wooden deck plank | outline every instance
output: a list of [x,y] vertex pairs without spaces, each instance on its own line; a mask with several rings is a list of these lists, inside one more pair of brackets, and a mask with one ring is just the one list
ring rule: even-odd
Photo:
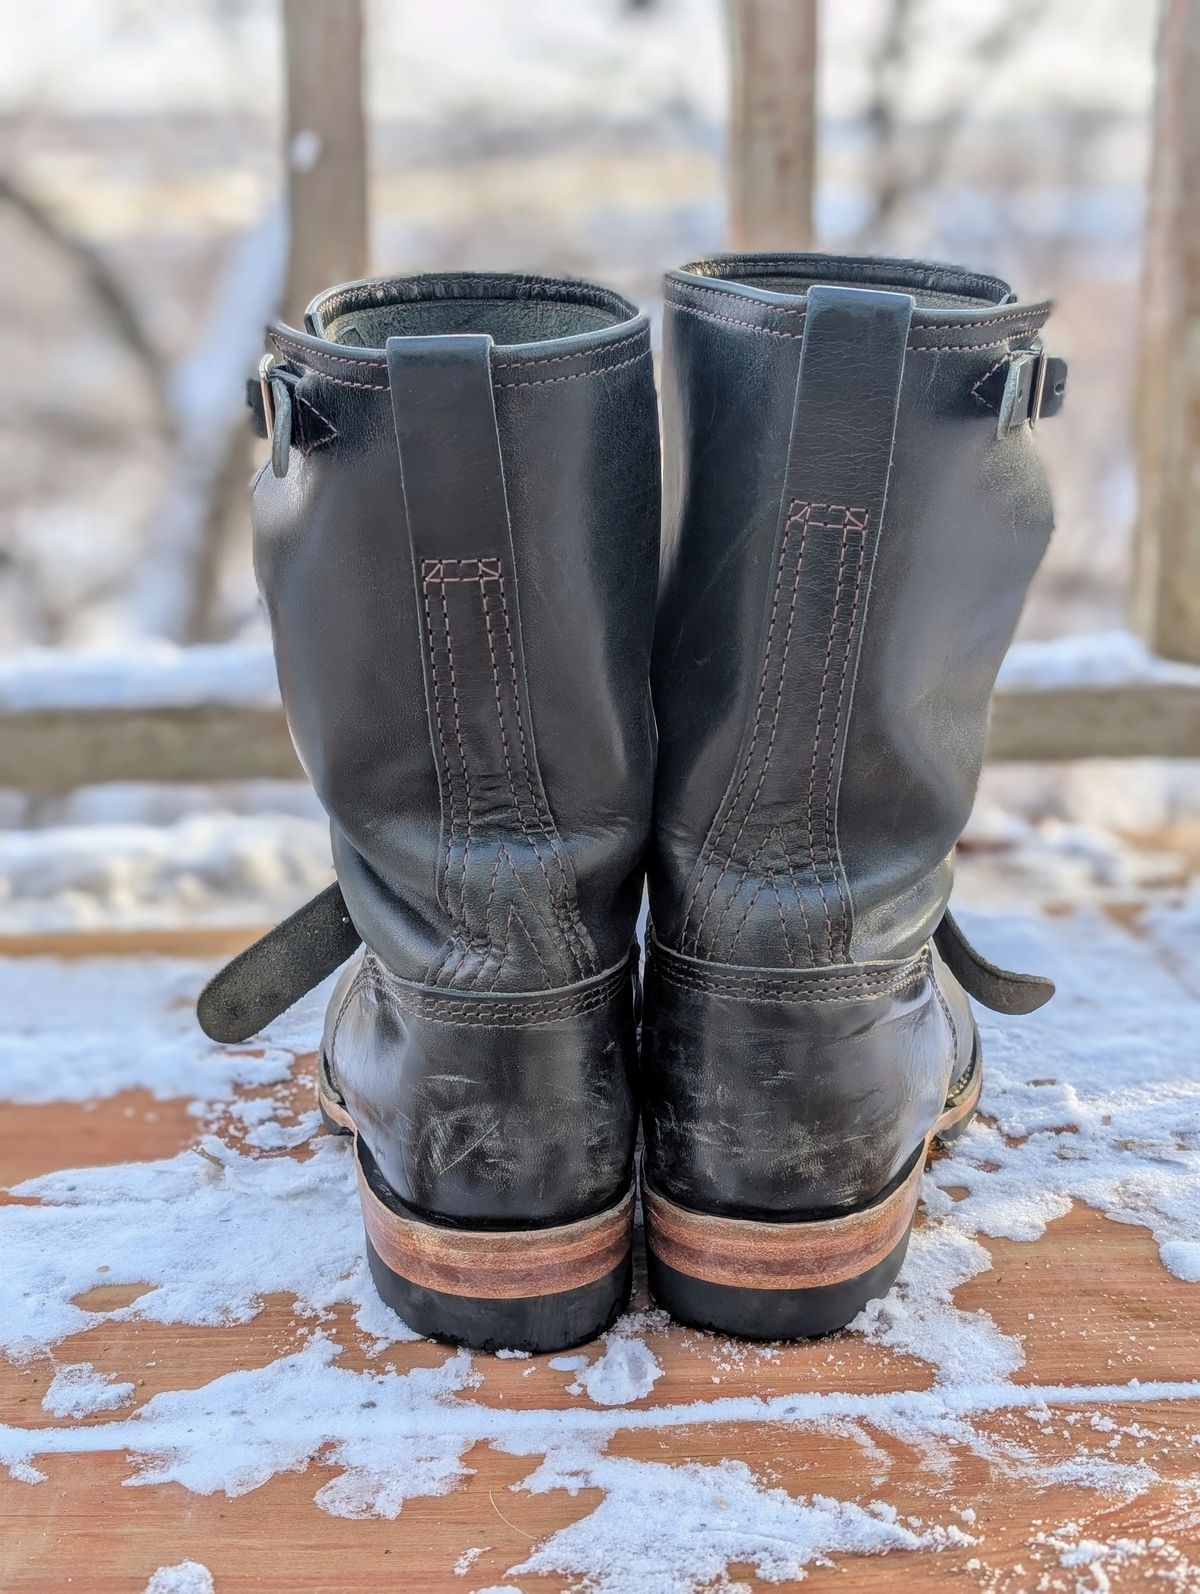
[[[507,1575],[542,1539],[600,1505],[599,1491],[530,1493],[516,1487],[538,1462],[477,1443],[465,1455],[471,1475],[448,1495],[408,1500],[396,1521],[343,1519],[320,1511],[312,1497],[338,1470],[317,1460],[236,1499],[190,1493],[175,1484],[130,1489],[131,1459],[108,1452],[40,1458],[47,1481],[33,1486],[0,1477],[0,1587],[26,1594],[77,1587],[103,1594],[142,1590],[155,1568],[190,1558],[210,1568],[218,1594],[258,1590],[469,1590],[499,1585],[537,1594],[570,1586],[569,1578]],[[1079,1538],[1165,1542],[1104,1573],[1113,1594],[1146,1587],[1151,1572],[1173,1573],[1175,1589],[1200,1587],[1200,1571],[1179,1568],[1177,1545],[1197,1542],[1200,1404],[1146,1400],[1036,1416],[1012,1409],[975,1421],[1000,1449],[1017,1441],[1044,1468],[1087,1454],[1131,1464],[1149,1460],[1161,1480],[1135,1499],[1118,1500],[1074,1481],[1039,1482],[1034,1466],[1014,1470],[953,1443],[940,1455],[890,1434],[872,1432],[873,1452],[845,1430],[753,1423],[624,1429],[609,1442],[609,1455],[679,1464],[742,1460],[767,1484],[865,1505],[883,1499],[903,1514],[943,1523],[970,1509],[973,1543],[879,1557],[840,1555],[808,1569],[804,1589],[859,1594],[915,1587],[1008,1594],[1041,1587],[1074,1593],[1077,1575],[1040,1536],[1073,1521]],[[1020,1337],[1027,1358],[1014,1383],[1038,1386],[1200,1378],[1195,1288],[1168,1275],[1147,1232],[1076,1206],[1034,1243],[989,1241],[993,1267],[957,1290],[958,1307],[989,1312],[1002,1332]],[[928,1390],[932,1367],[849,1334],[780,1349],[769,1357],[707,1335],[651,1325],[643,1336],[665,1371],[639,1409],[747,1395]],[[134,1410],[160,1391],[198,1388],[227,1371],[264,1366],[303,1343],[291,1301],[272,1296],[253,1322],[208,1328],[117,1318],[61,1342],[54,1357],[135,1381]],[[202,1127],[178,1101],[160,1102],[137,1090],[98,1104],[7,1107],[0,1119],[0,1163],[6,1182],[53,1168],[169,1156],[195,1141]],[[466,1397],[496,1409],[555,1410],[581,1403],[568,1389],[574,1375],[541,1359],[475,1359],[483,1381]],[[454,1353],[428,1342],[400,1343],[375,1356],[347,1309],[338,1307],[328,1327],[344,1350],[338,1363],[356,1369],[433,1367]],[[53,1422],[40,1405],[54,1366],[41,1358],[22,1365],[0,1362],[0,1422],[41,1428]],[[100,1275],[84,1304],[111,1312],[137,1296],[137,1286],[108,1286]],[[289,1101],[307,1105],[313,1059],[296,1062]],[[735,1564],[727,1574],[754,1589],[799,1587],[762,1581]],[[481,1551],[461,1577],[454,1565],[471,1548]],[[1117,1424],[1115,1431],[1088,1426],[1095,1412]],[[97,1426],[130,1414],[82,1419]]]

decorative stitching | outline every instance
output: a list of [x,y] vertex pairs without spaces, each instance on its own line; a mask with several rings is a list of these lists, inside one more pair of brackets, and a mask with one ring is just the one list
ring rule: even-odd
[[[439,761],[439,783],[446,791],[449,811],[445,848],[444,880],[445,884],[444,905],[456,923],[454,908],[450,899],[449,883],[452,841],[457,825],[457,810],[442,717],[431,606],[429,598],[429,582],[423,582],[423,599],[430,653],[436,729],[441,757]],[[442,958],[443,966],[449,951]]]
[[666,302],[674,302],[670,296],[675,293],[698,292],[714,295],[743,307],[753,304],[760,304],[774,315],[803,319],[806,312],[804,307],[789,307],[767,304],[763,301],[748,299],[744,296],[706,282],[680,282],[672,279],[666,298]]
[[[460,950],[448,969],[449,948],[429,978],[440,985],[458,976],[471,949],[485,954],[470,983],[477,985],[494,950],[492,939],[492,919],[501,855],[506,861],[514,881],[558,951],[565,974],[578,977],[595,971],[599,958],[583,925],[556,829],[534,780],[529,743],[525,730],[511,619],[507,601],[502,557],[426,558],[420,564],[430,644],[438,735],[450,796],[450,835],[447,840],[447,876],[457,819],[457,808],[442,715],[429,594],[431,587],[440,588],[455,733],[467,809],[467,838],[464,848],[458,912],[446,901],[462,932]],[[509,792],[521,834],[531,849],[544,882],[554,924],[546,924],[508,848],[501,845],[492,871],[484,911],[485,939],[470,935],[466,894],[470,849],[477,837],[455,671],[447,587],[457,584],[478,587],[491,665],[494,701]],[[522,771],[532,822],[519,792],[509,743],[489,589],[500,597],[513,705],[519,740]],[[522,916],[516,915],[550,988],[553,984],[549,970]],[[556,867],[557,887],[550,876],[540,843],[545,842]],[[511,922],[505,922],[505,955],[510,944]],[[491,984],[494,989],[503,965],[503,960]]]
[[442,606],[455,735],[465,791],[466,815],[466,833],[460,877],[460,920],[465,929],[469,929],[466,906],[466,888],[471,844],[473,837],[473,808],[468,768],[462,727],[448,606],[444,584],[441,589]]
[[950,1009],[940,988],[935,971],[931,973],[930,981],[938,1004],[946,1020],[950,1033],[953,1051],[953,1057],[957,1059],[958,1049],[958,1032]]
[[751,1001],[762,1000],[793,1002],[845,1000],[864,1000],[896,993],[930,972],[931,962],[927,948],[903,964],[881,969],[866,969],[838,975],[822,969],[814,975],[806,971],[739,975],[735,970],[691,967],[655,944],[649,954],[649,966],[655,976],[684,990]]
[[585,990],[554,997],[538,994],[499,998],[480,993],[472,997],[452,998],[401,981],[382,965],[373,954],[368,954],[360,971],[364,979],[373,978],[403,1012],[428,1021],[479,1025],[490,1028],[531,1028],[597,1010],[607,1005],[620,994],[628,982],[628,963],[623,963]]
[[999,413],[999,406],[994,406],[980,394],[980,388],[997,372],[1013,362],[1015,356],[1014,352],[1010,349],[984,373],[972,386],[970,391],[972,398],[990,413]]
[[[771,327],[745,318],[724,316],[669,298],[664,302],[676,311],[706,320],[735,326],[753,333],[789,340],[801,340],[803,333]],[[1002,337],[988,341],[963,344],[932,344],[907,342],[906,352],[938,353],[943,352],[978,352],[1001,347],[1019,336],[1035,336],[1043,323],[1034,322],[1007,333]],[[924,331],[953,333],[959,329],[952,327],[917,328]],[[994,321],[983,325],[996,325]]]
[[788,340],[800,340],[804,334],[770,327],[746,319],[725,316],[690,305],[670,298],[664,303],[675,311],[713,322],[736,326],[755,333]]
[[534,789],[531,760],[526,735],[516,668],[514,644],[504,582],[500,580],[499,591],[512,684],[523,770],[534,811],[557,863],[563,892],[568,904],[567,909],[577,937],[576,958],[583,951],[583,961],[595,973],[599,960],[595,948],[580,918],[577,904],[568,882],[566,865],[560,851],[560,842],[550,814]]
[[[777,571],[751,738],[737,784],[720,827],[706,839],[705,848],[708,858],[692,892],[684,918],[685,927],[690,919],[701,884],[732,821],[749,773],[761,730],[762,713],[772,666],[772,648],[778,615],[779,597],[794,527],[800,519],[797,502],[793,501],[789,508]],[[692,939],[693,949],[698,951],[706,922],[717,894],[732,865],[738,844],[754,809],[768,770],[778,727],[783,685],[795,616],[801,571],[807,542],[808,526],[806,522],[801,535],[793,579],[783,653],[775,683],[776,698],[770,735],[754,793],[742,814],[733,842],[726,852],[724,865],[706,900],[705,907]],[[728,902],[713,934],[715,944],[731,906]]]
[[495,381],[494,386],[498,388],[507,389],[537,385],[548,385],[616,372],[638,363],[648,357],[651,351],[647,348],[643,353],[631,359],[614,364],[605,365],[578,372],[571,373],[550,378],[506,380]]
[[[492,672],[495,703],[509,791],[522,833],[529,842],[542,873],[561,933],[570,944],[569,926],[564,920],[563,906],[554,890],[536,838],[531,832],[516,789],[504,716],[494,637],[484,584],[485,577],[480,576],[479,583]],[[498,572],[497,581],[505,616],[510,668],[519,728],[523,724],[519,706],[519,694],[511,635],[508,630],[503,578]],[[547,818],[543,818],[536,800],[522,729],[521,740],[524,773],[536,819],[546,840],[550,841]],[[569,900],[570,890],[562,860],[551,841],[551,851],[557,862],[563,895]],[[577,947],[572,946],[572,957],[577,974],[585,971],[579,964]],[[509,854],[510,867],[517,873]]]
[[[838,506],[843,510],[838,568],[826,650],[823,663],[813,741],[806,811],[806,829],[808,841],[808,860],[822,903],[830,961],[836,960],[835,937],[823,876],[823,869],[829,869],[838,893],[842,917],[839,923],[839,941],[848,909],[837,868],[831,862],[833,826],[831,808],[836,756],[850,652],[859,608],[869,517],[867,508]],[[822,839],[819,850],[814,831],[817,773],[828,687],[845,585],[847,555],[851,534],[857,536],[857,557],[855,586],[839,673],[839,685],[834,726],[830,741],[829,765],[826,773]]]
[[648,328],[644,328],[638,332],[616,342],[560,355],[534,358],[518,361],[493,361],[492,370],[521,369],[536,366],[555,364],[587,358],[595,354],[607,355],[649,338]]

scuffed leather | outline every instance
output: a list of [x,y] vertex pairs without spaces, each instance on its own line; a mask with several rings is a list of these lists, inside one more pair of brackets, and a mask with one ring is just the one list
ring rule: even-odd
[[[294,449],[284,478],[261,472],[254,487],[255,566],[271,623],[283,702],[299,756],[330,818],[335,865],[347,909],[370,954],[345,1009],[330,1061],[373,1155],[403,1200],[449,1219],[567,1220],[628,1183],[634,1115],[626,1074],[634,1039],[629,992],[582,1012],[567,1011],[571,993],[625,965],[639,907],[651,816],[654,740],[648,673],[657,576],[660,491],[656,402],[647,321],[607,289],[546,278],[466,274],[362,283],[326,294],[310,309],[306,333],[276,326],[269,339],[288,372],[292,403],[319,413],[330,433],[315,450]],[[427,987],[431,1001],[565,1003],[554,1024],[518,1026],[427,1021],[402,1005],[408,987]]]
[[976,1034],[966,999],[930,951],[896,964],[839,969],[757,971],[685,958],[652,945],[647,961],[643,1075],[647,1175],[652,1187],[684,1207],[731,1216],[793,1219],[853,1207],[872,1199],[902,1170],[941,1111],[952,1083],[971,1064]]
[[[929,946],[950,895],[953,850],[971,807],[982,761],[990,691],[1051,529],[1050,497],[1027,424],[998,436],[995,379],[1018,353],[1038,347],[1048,304],[1019,304],[1005,282],[927,263],[780,255],[713,258],[667,275],[663,363],[664,481],[663,563],[652,673],[660,742],[650,889],[653,930],[665,955],[727,969],[719,992],[669,981],[649,963],[643,1045],[649,1179],[668,1196],[705,1211],[796,1216],[873,1198],[913,1154],[973,1059],[974,1028],[964,991]],[[810,288],[827,282],[913,299],[881,521],[877,500],[883,422],[868,423],[854,407],[860,388],[882,414],[869,333],[842,336],[841,357],[811,367],[844,436],[864,425],[864,492],[840,466],[840,492],[805,491],[805,471],[788,470]],[[739,804],[755,800],[758,836],[749,856],[725,844],[748,879],[737,898],[723,882],[702,930],[692,900],[707,841],[745,766]],[[738,981],[780,984],[838,978],[839,1001],[786,1002],[739,994]],[[875,972],[916,960],[926,971],[903,990],[878,993]],[[792,882],[797,855],[821,896]],[[826,453],[813,449],[808,474],[820,484]]]
[[330,1002],[322,1049],[329,1073],[393,1194],[420,1214],[480,1226],[570,1222],[611,1207],[628,1190],[636,1124],[634,1010],[636,966],[631,960],[586,983],[535,997],[463,995],[397,981],[369,951],[347,966]]

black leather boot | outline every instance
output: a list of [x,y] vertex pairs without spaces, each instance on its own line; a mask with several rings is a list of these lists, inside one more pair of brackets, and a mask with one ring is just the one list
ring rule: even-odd
[[303,333],[276,326],[257,410],[274,458],[254,484],[255,566],[269,612],[282,695],[299,756],[330,816],[338,885],[233,964],[204,995],[201,1022],[221,1040],[251,1033],[365,941],[339,982],[330,1005],[321,1058],[321,1104],[329,1123],[355,1132],[370,1265],[381,1294],[417,1331],[482,1348],[557,1349],[603,1331],[628,1299],[633,1200],[636,959],[631,957],[652,808],[653,728],[648,679],[658,560],[660,488],[656,406],[647,322],[623,298],[590,284],[532,277],[455,275],[350,284],[315,300]]
[[665,472],[664,561],[652,671],[659,744],[644,1035],[645,1201],[651,1289],[684,1322],[757,1337],[807,1336],[840,1327],[891,1284],[903,1259],[930,1140],[962,1129],[978,1101],[982,1063],[967,991],[1002,1011],[1029,1011],[1050,996],[1049,982],[996,970],[968,947],[947,911],[953,853],[976,792],[993,682],[1051,530],[1051,506],[1030,429],[1060,406],[1066,368],[1040,351],[1048,304],[1017,304],[1006,283],[924,263],[753,255],[705,260],[667,277],[663,385]]

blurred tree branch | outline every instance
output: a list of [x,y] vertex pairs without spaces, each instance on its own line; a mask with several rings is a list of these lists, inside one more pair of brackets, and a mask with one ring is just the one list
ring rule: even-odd
[[15,211],[42,240],[70,262],[86,292],[104,316],[116,340],[134,358],[156,398],[155,415],[164,435],[171,435],[173,424],[169,387],[169,369],[143,323],[133,298],[101,253],[90,241],[69,229],[46,205],[17,181],[10,173],[0,173],[0,202]]
[[878,247],[906,200],[934,188],[947,171],[956,136],[977,105],[986,81],[1026,39],[1030,30],[1049,10],[1045,0],[1007,0],[993,23],[979,35],[963,58],[955,79],[956,95],[934,121],[919,145],[911,143],[908,148],[916,157],[905,160],[900,135],[913,55],[913,43],[921,13],[921,0],[890,0],[872,72],[872,90],[865,115],[876,153],[868,167],[879,174],[873,189],[871,206],[859,233],[863,244]]

